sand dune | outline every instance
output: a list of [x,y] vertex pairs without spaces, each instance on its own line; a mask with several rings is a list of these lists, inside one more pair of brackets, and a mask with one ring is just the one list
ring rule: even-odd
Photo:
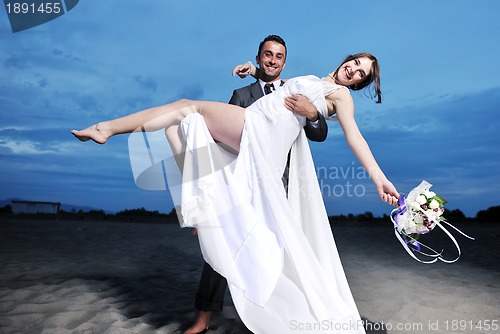
[[[194,297],[203,264],[196,239],[189,231],[170,224],[149,224],[98,222],[28,221],[0,220],[0,333],[45,333],[49,334],[70,333],[179,333],[188,326],[194,317]],[[496,250],[500,237],[500,228],[493,225],[466,225],[461,228],[478,239],[473,241],[458,237],[464,253],[461,259],[455,264],[438,263],[430,265],[419,264],[407,255],[396,240],[389,222],[386,226],[371,226],[356,224],[337,224],[333,229],[349,282],[362,317],[368,321],[368,333],[499,333],[483,326],[495,324],[500,327],[500,259]],[[240,321],[227,295],[224,311],[214,317],[210,333],[250,333]],[[437,238],[431,242],[446,245],[444,240]]]

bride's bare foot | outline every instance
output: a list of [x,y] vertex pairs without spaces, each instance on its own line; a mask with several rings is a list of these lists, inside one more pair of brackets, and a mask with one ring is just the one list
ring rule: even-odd
[[71,133],[82,142],[87,141],[90,139],[99,144],[104,144],[110,136],[108,135],[98,127],[101,125],[98,123],[96,124],[91,126],[83,130],[72,130]]

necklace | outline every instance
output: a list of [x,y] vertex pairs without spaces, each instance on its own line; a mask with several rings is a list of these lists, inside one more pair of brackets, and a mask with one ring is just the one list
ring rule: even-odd
[[332,79],[335,84],[337,84],[337,82],[335,78],[331,72],[330,74],[329,72],[328,77]]

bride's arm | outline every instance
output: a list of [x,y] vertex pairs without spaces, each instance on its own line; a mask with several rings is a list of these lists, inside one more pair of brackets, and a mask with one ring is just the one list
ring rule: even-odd
[[[256,79],[260,78],[259,77],[260,69],[254,65],[253,64],[252,62],[248,61],[248,62],[241,64],[237,65],[233,68],[232,75],[234,76],[238,75],[241,78],[245,78],[250,75],[251,76]],[[285,82],[289,79],[280,79],[284,82]]]
[[354,106],[352,98],[347,90],[341,89],[328,97],[333,100],[339,123],[340,123],[348,144],[355,155],[367,172],[374,183],[379,194],[382,200],[392,205],[396,205],[399,195],[396,189],[387,178],[376,161],[366,141],[362,135],[354,119]]
[[251,63],[253,62],[248,61],[248,62],[235,66],[232,72],[233,76],[237,75],[241,78],[245,78],[249,75],[256,79],[259,77],[259,68],[258,68]]

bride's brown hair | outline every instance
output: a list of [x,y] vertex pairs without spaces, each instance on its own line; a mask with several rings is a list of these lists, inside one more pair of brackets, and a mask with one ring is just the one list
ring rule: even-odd
[[374,98],[376,103],[381,103],[382,97],[381,87],[380,82],[380,67],[377,58],[373,55],[369,53],[365,52],[361,52],[353,55],[348,55],[343,61],[333,74],[333,77],[337,77],[338,72],[341,66],[347,62],[359,58],[366,57],[372,61],[372,65],[370,73],[366,75],[366,79],[359,83],[354,85],[348,86],[349,89],[354,90],[360,90],[372,84],[373,93],[372,97]]

